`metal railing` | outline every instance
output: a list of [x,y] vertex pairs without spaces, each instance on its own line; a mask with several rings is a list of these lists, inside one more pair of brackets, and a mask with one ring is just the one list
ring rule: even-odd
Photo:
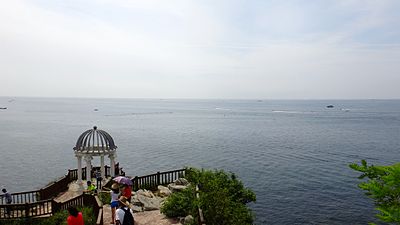
[[177,179],[183,177],[184,177],[186,169],[178,169],[180,170],[175,170],[163,172],[157,172],[157,173],[139,177],[137,176],[131,179],[133,183],[133,190],[136,191],[140,189],[145,189],[152,190],[156,189],[159,185],[163,185],[168,184],[173,182]]

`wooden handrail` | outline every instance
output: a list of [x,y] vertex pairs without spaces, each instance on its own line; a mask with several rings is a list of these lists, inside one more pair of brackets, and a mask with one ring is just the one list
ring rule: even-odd
[[39,201],[32,203],[20,203],[14,204],[0,205],[0,211],[4,212],[8,211],[10,212],[9,214],[1,213],[0,215],[0,219],[6,219],[21,218],[34,217],[47,215],[51,215],[52,213],[52,200],[41,200],[43,201]]
[[[12,203],[18,204],[21,203],[28,203],[35,202],[41,199],[40,196],[40,192],[38,191],[27,191],[29,192],[24,192],[12,193],[11,195],[12,199]],[[5,199],[6,198],[0,198],[0,205],[6,204]]]

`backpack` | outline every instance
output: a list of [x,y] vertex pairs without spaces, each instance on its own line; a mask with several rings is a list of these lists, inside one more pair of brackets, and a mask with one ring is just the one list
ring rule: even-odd
[[124,211],[124,217],[122,225],[130,225],[134,224],[134,220],[133,216],[130,211],[129,209],[125,209],[124,207],[120,208]]

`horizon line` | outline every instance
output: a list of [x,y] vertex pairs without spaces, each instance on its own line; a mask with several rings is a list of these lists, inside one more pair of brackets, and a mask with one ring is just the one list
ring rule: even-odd
[[220,98],[216,97],[210,98],[199,98],[171,97],[93,97],[89,97],[57,96],[59,97],[51,96],[4,96],[0,95],[0,98],[41,98],[46,99],[44,98],[51,99],[125,99],[148,100],[253,100],[258,101],[281,100],[334,100],[332,101],[339,100],[400,100],[400,97],[384,98],[267,98],[263,97],[257,98]]

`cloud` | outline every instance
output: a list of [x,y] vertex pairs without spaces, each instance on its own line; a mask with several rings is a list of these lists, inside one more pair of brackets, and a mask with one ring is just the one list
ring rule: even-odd
[[221,1],[217,2],[197,1],[129,1],[119,0],[79,1],[16,1],[6,1],[0,8],[0,68],[0,82],[5,85],[0,91],[0,95],[99,97],[144,97],[165,98],[169,97],[208,98],[400,98],[400,93],[394,85],[400,81],[396,74],[400,68],[400,34],[395,27],[399,27],[400,19],[396,12],[400,7],[396,1],[323,1],[311,3],[300,1],[281,2],[277,1]]

